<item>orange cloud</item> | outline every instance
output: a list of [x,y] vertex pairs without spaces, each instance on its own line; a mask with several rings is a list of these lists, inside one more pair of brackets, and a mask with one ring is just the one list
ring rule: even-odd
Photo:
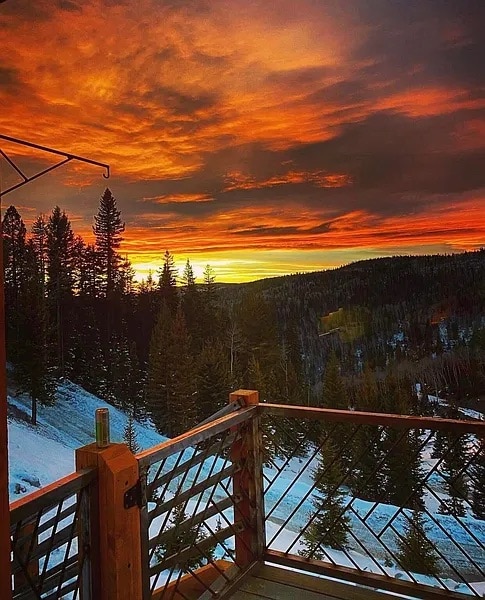
[[225,178],[225,186],[223,191],[261,189],[289,184],[311,183],[317,187],[324,188],[335,188],[348,187],[352,185],[353,181],[352,176],[341,173],[328,173],[323,171],[311,172],[291,171],[279,176],[275,176],[263,181],[258,181],[250,175],[246,175],[239,171],[234,171],[227,174]]
[[214,201],[214,198],[207,194],[197,194],[170,194],[152,197],[144,197],[142,200],[146,202],[152,202],[158,204],[185,203],[200,202],[209,202]]
[[[345,252],[350,248],[366,251],[445,246],[457,250],[478,247],[485,238],[482,163],[485,101],[476,86],[483,65],[474,62],[474,44],[465,16],[457,20],[432,10],[429,22],[407,22],[406,6],[376,5],[372,2],[324,3],[311,0],[280,0],[276,12],[272,3],[245,0],[190,2],[71,0],[62,4],[40,0],[34,3],[1,3],[0,132],[111,164],[113,177],[109,184],[122,202],[127,224],[124,247],[136,265],[156,264],[164,248],[205,258],[228,252],[298,252],[300,257],[316,251]],[[35,204],[44,212],[51,202],[66,208],[82,234],[92,240],[91,221],[105,182],[96,168],[74,163],[12,197],[24,206]],[[11,146],[10,150],[30,173],[36,166],[52,164],[50,157]],[[420,198],[397,215],[403,192],[418,190]],[[0,160],[4,184],[18,180],[18,176]],[[272,271],[260,264],[258,273]],[[417,45],[408,53],[409,40]]]

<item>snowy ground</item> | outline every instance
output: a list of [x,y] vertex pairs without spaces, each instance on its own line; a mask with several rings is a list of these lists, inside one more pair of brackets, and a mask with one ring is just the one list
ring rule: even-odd
[[[8,419],[9,445],[9,472],[10,476],[9,491],[11,501],[67,475],[75,470],[75,449],[94,441],[94,415],[97,408],[108,407],[110,411],[111,439],[114,442],[122,442],[127,417],[124,413],[68,381],[59,386],[56,405],[52,407],[38,407],[38,425],[34,426],[22,418],[28,419],[30,415],[30,400],[25,394],[17,397],[9,395],[10,414],[16,416]],[[137,434],[137,440],[142,449],[154,446],[164,440],[151,426],[135,423]]]
[[[127,418],[125,414],[68,381],[59,387],[55,407],[38,408],[38,425],[34,427],[27,421],[30,410],[30,400],[24,396],[9,396],[10,414],[9,425],[10,473],[9,493],[12,501],[24,494],[46,485],[74,471],[74,449],[94,441],[94,415],[97,408],[106,407],[110,408],[111,436],[112,441],[122,441]],[[292,553],[297,553],[300,548],[299,535],[312,510],[311,496],[302,502],[312,485],[311,477],[312,465],[306,465],[299,459],[294,459],[279,476],[266,495],[267,510],[275,509],[267,526],[268,541],[273,549],[286,550],[290,548]],[[378,533],[395,514],[396,508],[388,505],[374,505],[354,498],[353,505],[355,513],[352,519],[356,534],[366,547],[373,547],[376,542],[370,539],[369,530],[360,524],[358,516],[362,517],[370,512],[368,520],[371,531]],[[343,565],[352,566],[382,574],[383,571],[399,578],[407,578],[406,574],[392,567],[383,567],[382,562],[378,565],[360,552],[354,544],[349,553],[353,560],[336,551],[329,550],[329,561]],[[154,446],[164,440],[149,424],[143,425],[136,423],[137,440],[142,449]],[[460,539],[464,529],[450,517],[443,515],[434,515],[445,531],[453,531],[452,537],[465,545],[470,543],[469,539]],[[485,538],[485,522],[466,518],[466,526],[482,543]],[[446,537],[436,525],[429,534],[436,543],[446,544]],[[284,528],[279,528],[298,504],[302,504]],[[290,486],[297,472],[303,470],[303,474],[296,485]],[[475,581],[474,588],[482,593],[485,583]],[[402,529],[402,518],[397,518],[395,524],[398,530]],[[211,461],[207,460],[203,470],[211,468]],[[270,469],[267,474],[271,480],[276,473]],[[452,590],[455,582],[448,582]],[[459,591],[466,591],[456,584]]]

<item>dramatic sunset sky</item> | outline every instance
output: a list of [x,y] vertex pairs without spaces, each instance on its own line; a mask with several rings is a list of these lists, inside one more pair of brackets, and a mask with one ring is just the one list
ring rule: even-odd
[[[68,212],[75,232],[90,240],[93,217],[106,184],[111,188],[127,224],[122,251],[128,254],[140,277],[159,266],[164,250],[172,251],[180,268],[188,257],[199,272],[207,262],[215,269],[218,281],[242,281],[291,272],[324,269],[364,258],[397,254],[463,251],[485,246],[485,0],[8,0],[0,5],[0,132],[111,164],[112,178],[104,181],[101,168],[73,163],[3,198],[4,205],[15,204],[28,225],[38,213],[49,213],[56,203]],[[30,174],[50,160],[0,141],[0,146]],[[16,174],[1,160],[3,190],[17,181]]]

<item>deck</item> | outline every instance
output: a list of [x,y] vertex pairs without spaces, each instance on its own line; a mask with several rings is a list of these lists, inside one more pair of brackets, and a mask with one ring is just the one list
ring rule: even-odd
[[[10,506],[13,599],[68,597],[72,592],[81,600],[258,600],[387,600],[391,594],[430,600],[463,600],[484,597],[473,583],[485,581],[485,546],[482,518],[454,519],[454,527],[446,527],[452,516],[433,506],[411,509],[412,499],[426,495],[440,502],[436,486],[454,493],[456,501],[470,507],[471,493],[480,486],[475,473],[484,458],[485,422],[468,421],[259,403],[257,390],[239,390],[230,395],[231,402],[208,421],[183,434],[135,455],[123,444],[111,444],[104,449],[92,444],[76,450],[76,472],[16,502]],[[431,462],[422,460],[423,449],[430,448],[438,432],[451,432],[448,454],[463,437],[467,445],[467,459],[459,474],[469,486],[464,492],[452,485],[445,453]],[[423,559],[409,539],[411,529],[436,560],[434,581],[431,585],[418,579]],[[416,464],[420,465],[420,480],[395,496],[395,480]],[[388,465],[390,476],[377,491],[367,485],[381,464]],[[326,495],[319,494],[323,478],[338,460],[339,475]],[[318,422],[327,432],[302,451],[301,442]],[[380,462],[370,471],[366,459],[370,445],[385,441],[380,447]],[[344,461],[348,440],[360,440],[360,450]],[[325,527],[315,528],[317,516],[333,515]],[[338,543],[340,549],[335,558],[326,552]],[[327,469],[311,473],[316,460]],[[336,540],[337,526],[346,541]],[[343,497],[336,498],[336,490],[346,489]],[[406,447],[405,460],[401,457],[400,448]],[[400,469],[393,473],[398,457]]]
[[367,588],[339,582],[325,578],[318,577],[269,565],[262,565],[255,575],[251,576],[243,582],[237,592],[231,596],[231,600],[360,600],[382,600],[390,595]]

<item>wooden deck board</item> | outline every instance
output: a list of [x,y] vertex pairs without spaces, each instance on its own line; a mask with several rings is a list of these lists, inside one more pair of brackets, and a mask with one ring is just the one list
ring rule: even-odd
[[236,593],[231,596],[231,600],[293,600],[297,599],[308,600],[380,600],[389,599],[388,595],[371,589],[347,584],[264,564],[255,575],[247,579]]

